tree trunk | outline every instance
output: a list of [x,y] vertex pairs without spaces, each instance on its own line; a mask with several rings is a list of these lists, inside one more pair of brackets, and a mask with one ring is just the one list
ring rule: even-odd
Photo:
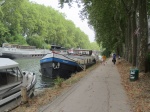
[[136,23],[136,14],[137,4],[137,0],[133,0],[134,8],[132,12],[132,66],[136,66],[137,56],[137,34],[135,34],[136,29],[137,31],[136,26],[137,28]]
[[131,56],[132,52],[131,41],[132,40],[131,37],[131,7],[130,7],[132,3],[133,2],[122,0],[121,1],[122,3],[126,12],[127,16],[127,24],[126,22],[127,26],[125,34],[125,59],[130,62],[131,62],[131,58],[132,60]]
[[132,36],[131,31],[131,19],[132,21],[131,17],[131,13],[129,13],[128,18],[128,60],[131,64],[132,60],[132,54],[131,56],[132,52],[132,45],[131,42],[132,44],[131,34]]
[[[129,41],[128,36],[128,26],[127,26],[125,34],[125,58],[128,62],[128,39]],[[128,24],[128,21],[127,22]]]
[[148,28],[147,17],[147,13],[146,6],[147,0],[139,0],[139,20],[140,32],[139,43],[140,41],[139,51],[138,55],[139,53],[138,61],[139,59],[138,67],[140,71],[145,71],[146,66],[145,68],[146,57],[148,46]]

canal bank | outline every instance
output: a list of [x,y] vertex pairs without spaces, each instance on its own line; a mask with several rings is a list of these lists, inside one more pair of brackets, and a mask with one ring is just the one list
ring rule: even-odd
[[111,59],[109,59],[106,63],[99,66],[94,70],[88,73],[88,75],[81,80],[58,97],[55,100],[48,104],[38,109],[39,112],[131,112],[131,108],[127,97],[123,87],[121,84],[121,81],[120,76],[116,67],[111,61]]
[[[116,65],[121,77],[121,83],[124,87],[131,103],[130,104],[131,108],[132,106],[132,112],[149,112],[150,108],[150,96],[149,91],[150,85],[149,87],[150,79],[150,74],[148,73],[139,73],[139,80],[131,82],[129,78],[130,73],[129,72],[132,67],[131,64],[126,61],[122,59],[119,62],[117,59],[117,63]],[[34,112],[43,111],[38,109],[44,109],[48,108],[51,103],[59,97],[60,97],[72,88],[73,88],[72,83],[77,82],[78,82],[80,78],[83,77],[87,77],[84,75],[89,74],[89,76],[94,69],[95,72],[95,68],[99,67],[100,66],[104,66],[105,68],[105,64],[101,65],[98,65],[98,63],[95,67],[95,65],[91,68],[90,68],[85,71],[74,75],[64,83],[63,81],[63,84],[61,88],[57,88],[49,89],[48,88],[43,92],[39,92],[41,93],[29,100],[28,104],[24,105],[23,105],[10,112]],[[77,83],[73,86],[78,85],[78,83]],[[108,72],[112,72],[112,73],[114,72],[110,71]],[[66,90],[64,93],[64,89]],[[80,80],[81,82],[82,80],[82,79]],[[116,96],[113,97],[116,98]],[[105,97],[107,96],[106,94]],[[113,78],[112,80],[114,80]],[[43,106],[44,104],[44,108]],[[42,108],[40,108],[41,106]],[[109,111],[111,112],[111,110]],[[107,63],[106,64],[107,66]],[[93,104],[94,106],[94,103]]]
[[98,61],[98,63],[87,69],[86,70],[86,71],[79,72],[75,74],[72,75],[72,77],[62,82],[62,83],[61,87],[57,86],[58,85],[48,88],[42,88],[37,90],[39,91],[35,91],[35,96],[33,98],[29,98],[28,103],[23,105],[21,105],[16,108],[10,111],[13,112],[37,112],[41,106],[42,107],[43,105],[47,105],[47,103],[51,102],[59,96],[59,95],[64,93],[64,91],[68,91],[69,89],[70,88],[77,82],[82,79],[82,77],[86,76],[89,72],[94,70],[97,66],[99,66],[100,63]]
[[[71,78],[66,81],[68,82],[63,83],[62,87],[60,88],[47,89],[43,92],[35,97],[29,100],[28,104],[22,105],[14,110],[10,111],[13,112],[63,112],[76,112],[74,111],[83,112],[113,112],[131,112],[129,102],[124,90],[121,84],[120,77],[120,75],[117,70],[116,66],[112,64],[111,60],[108,60],[107,63],[99,65],[100,64],[98,64],[92,68],[88,69],[82,73],[76,74]],[[72,85],[73,82],[78,82],[76,83]],[[76,78],[79,77],[81,78]]]

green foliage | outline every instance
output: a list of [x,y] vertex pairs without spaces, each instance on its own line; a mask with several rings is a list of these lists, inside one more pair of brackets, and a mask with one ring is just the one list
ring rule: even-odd
[[27,41],[29,45],[36,46],[38,48],[43,48],[47,45],[44,44],[46,44],[43,39],[39,36],[35,36],[27,38]]
[[96,50],[100,51],[100,48],[96,42],[92,42],[91,44],[91,48],[92,50]]
[[[102,47],[106,49],[103,53],[107,54],[107,52],[116,51],[117,54],[125,54],[124,57],[130,62],[132,61],[133,66],[137,65],[141,71],[145,69],[146,67],[145,62],[146,58],[146,54],[148,51],[148,46],[146,46],[148,42],[148,25],[148,19],[150,12],[150,0],[81,0],[83,7],[83,9],[80,14],[83,19],[88,17],[89,23],[92,27],[93,26],[95,33],[96,31],[96,35],[95,39],[98,43],[102,43]],[[68,3],[69,5],[74,2],[80,3],[80,0],[74,1],[76,0],[61,0],[59,1],[62,7],[64,3]],[[137,57],[138,54],[138,59]]]
[[1,37],[0,40],[0,48],[2,44],[6,42],[5,37]]
[[10,43],[14,44],[27,45],[26,41],[24,37],[20,35],[16,35],[11,37],[12,38],[11,41],[7,41]]
[[[71,48],[73,47],[75,48],[79,46],[82,48],[86,49],[91,48],[91,45],[87,35],[84,33],[78,28],[76,28],[75,24],[71,21],[65,19],[65,15],[57,11],[50,7],[48,7],[34,3],[30,2],[27,0],[6,0],[4,4],[0,7],[0,44],[7,42],[19,44],[28,44],[34,46],[38,48],[50,48],[50,44],[54,44],[63,46],[67,48]],[[26,37],[26,41],[25,39],[24,37]]]
[[59,77],[59,76],[54,80],[54,84],[59,87],[61,87],[64,80],[65,79]]
[[[95,38],[97,42],[97,43],[102,44],[103,49],[104,48],[107,48],[108,51],[112,51],[117,49],[124,41],[123,31],[125,30],[125,23],[126,23],[125,19],[125,15],[124,8],[122,5],[121,1],[117,0],[83,0],[83,3],[82,1],[84,7],[82,11],[81,12],[81,18],[88,18],[89,22],[90,25],[93,26],[94,29],[96,33],[96,37]],[[75,1],[69,1],[61,0],[60,3],[62,7],[64,3],[68,3],[69,4]],[[78,3],[80,3],[79,1]]]
[[46,49],[50,49],[51,47],[51,46],[47,44],[43,44],[45,50]]
[[110,57],[111,51],[110,51],[106,49],[102,52],[102,55],[105,55],[106,57]]

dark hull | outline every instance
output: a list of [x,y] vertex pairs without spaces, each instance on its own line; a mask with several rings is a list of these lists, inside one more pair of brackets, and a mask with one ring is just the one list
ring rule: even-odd
[[24,58],[41,58],[47,54],[14,54],[6,53],[2,53],[4,54],[0,57],[13,59]]
[[59,54],[55,53],[52,53],[48,54],[40,60],[41,70],[42,75],[48,77],[52,78],[56,78],[58,76],[62,78],[68,78],[74,73],[79,72],[89,67],[95,63],[97,61],[94,61],[92,57],[88,56],[89,57],[82,56],[66,55]]
[[[77,66],[72,66],[67,64],[61,63],[59,63],[59,67],[57,66],[58,64],[58,62],[48,62],[46,63],[42,63],[41,66],[41,71],[42,75],[48,77],[52,78],[56,78],[58,76],[61,78],[66,78],[64,79],[71,77],[71,74],[77,72],[77,71],[81,71],[81,68]],[[55,67],[54,64],[53,63],[55,63]]]

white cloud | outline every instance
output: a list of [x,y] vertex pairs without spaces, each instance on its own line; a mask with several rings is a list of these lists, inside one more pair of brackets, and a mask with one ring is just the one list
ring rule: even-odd
[[93,30],[88,27],[87,20],[82,21],[79,17],[79,16],[78,14],[80,9],[79,9],[75,3],[73,6],[74,7],[68,8],[70,7],[66,4],[64,8],[63,9],[59,8],[58,1],[59,0],[31,0],[29,1],[35,2],[39,4],[42,4],[46,6],[50,6],[59,11],[60,12],[65,13],[66,17],[67,16],[66,18],[73,21],[75,25],[81,29],[84,33],[88,35],[90,41],[93,42],[94,40],[94,38],[95,34]]

